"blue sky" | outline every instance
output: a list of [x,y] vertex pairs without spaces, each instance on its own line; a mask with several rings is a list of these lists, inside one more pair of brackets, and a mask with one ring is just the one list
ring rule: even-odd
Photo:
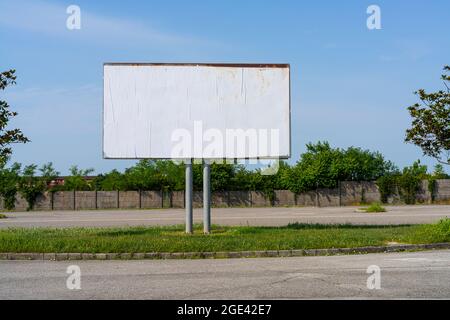
[[[404,143],[404,133],[410,122],[406,107],[416,102],[413,92],[419,88],[434,90],[443,88],[439,78],[443,66],[450,63],[449,20],[450,2],[445,0],[425,1],[259,1],[255,0],[137,1],[0,1],[0,69],[17,68],[18,84],[0,93],[20,114],[10,125],[20,127],[33,142],[15,146],[13,160],[26,164],[52,162],[63,175],[73,163],[83,168],[94,167],[97,173],[130,166],[133,161],[103,160],[101,149],[102,68],[103,62],[217,62],[290,63],[292,76],[292,161],[296,161],[308,142],[327,140],[334,146],[343,147],[356,146],[381,152],[400,167],[411,164],[416,158],[432,167],[437,162],[424,156],[418,147]],[[81,30],[66,29],[66,7],[76,3],[81,9]],[[372,4],[380,5],[382,30],[368,30],[366,8]]]

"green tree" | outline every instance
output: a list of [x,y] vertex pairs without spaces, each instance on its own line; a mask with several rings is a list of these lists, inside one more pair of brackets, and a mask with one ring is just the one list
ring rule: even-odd
[[407,167],[403,169],[402,175],[398,176],[398,183],[399,191],[400,195],[404,201],[408,204],[414,204],[416,200],[416,196],[420,188],[420,184],[422,180],[427,178],[427,165],[421,165],[419,159],[412,164],[414,165]]
[[44,192],[47,186],[46,182],[46,178],[35,176],[37,167],[36,165],[29,165],[24,168],[22,174],[19,180],[19,190],[24,199],[26,200],[28,205],[27,208],[27,212],[33,209],[36,202],[38,196]]
[[437,194],[438,183],[437,180],[442,179],[446,179],[450,178],[450,176],[446,173],[442,164],[436,164],[434,168],[433,172],[428,178],[428,191],[430,192],[432,203],[435,199]]
[[318,188],[336,188],[339,181],[372,181],[386,174],[395,170],[395,166],[390,161],[386,161],[380,153],[353,147],[347,149],[333,148],[326,142],[319,142],[315,144],[307,143],[307,152],[301,155],[300,159],[294,167],[288,171],[288,177],[284,179],[286,187],[295,192],[300,192],[309,191]]
[[5,209],[11,210],[15,208],[15,199],[18,189],[18,185],[20,178],[21,165],[18,163],[14,163],[10,168],[6,168],[4,165],[0,165],[0,195],[3,199]]
[[431,93],[426,92],[424,89],[420,89],[414,93],[420,98],[421,102],[413,105],[408,108],[410,114],[412,118],[412,127],[406,131],[406,136],[405,141],[416,145],[420,147],[425,155],[430,156],[438,160],[440,163],[450,165],[450,91],[449,87],[450,83],[450,75],[446,74],[450,71],[450,66],[444,66],[444,73],[441,77],[444,83],[446,89]]
[[54,180],[59,176],[59,172],[54,169],[52,161],[43,165],[42,166],[39,170],[41,173],[41,177],[47,186],[48,186],[50,182]]
[[78,166],[74,165],[69,170],[71,175],[65,179],[64,185],[63,188],[64,190],[68,190],[85,191],[92,190],[92,186],[86,181],[85,177],[91,174],[94,170],[93,168],[85,169],[79,169]]
[[235,166],[232,164],[223,163],[225,164],[211,163],[211,191],[223,191],[228,189],[232,183],[232,180],[235,175]]
[[[11,111],[9,105],[6,101],[0,100],[0,165],[5,165],[12,153],[11,144],[18,143],[26,143],[30,141],[27,137],[26,138],[20,129],[6,129],[9,122],[13,117],[17,116],[17,112]],[[5,90],[5,88],[16,83],[15,70],[11,70],[0,73],[0,90]]]
[[446,173],[442,164],[436,164],[434,168],[432,176],[436,179],[446,179],[450,178],[450,176]]
[[104,175],[101,175],[97,177],[95,183],[93,183],[97,186],[96,190],[100,185],[100,189],[106,191],[115,191],[117,190],[122,191],[129,190],[133,190],[133,188],[128,188],[127,183],[125,176],[125,175],[114,169],[110,172]]
[[172,161],[154,160],[141,160],[134,166],[125,170],[124,176],[124,180],[128,189],[131,190],[165,190],[167,191],[180,190],[184,189],[184,166],[181,164],[177,164]]
[[429,183],[429,189],[433,197],[433,192],[430,188],[434,186],[434,181],[430,180],[430,176],[427,172],[427,165],[421,165],[419,159],[410,166],[405,167],[401,172],[396,170],[379,177],[376,182],[380,192],[382,202],[387,202],[389,197],[398,194],[403,201],[408,204],[412,204],[416,202],[416,197],[421,185],[421,181],[428,179]]

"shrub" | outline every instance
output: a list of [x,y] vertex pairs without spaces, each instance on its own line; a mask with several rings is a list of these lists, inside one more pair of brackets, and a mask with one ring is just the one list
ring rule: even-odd
[[92,190],[92,188],[90,184],[86,181],[84,177],[95,171],[91,168],[83,170],[74,165],[70,169],[71,176],[67,178],[64,184],[63,189],[73,191],[71,190],[82,191],[87,191]]
[[319,142],[315,144],[307,144],[307,152],[303,154],[297,164],[292,168],[288,185],[289,189],[294,192],[303,192],[313,190],[317,188],[336,188],[339,181],[372,181],[396,170],[395,166],[389,161],[386,161],[380,153],[353,147],[347,149],[333,148],[326,142]]
[[18,184],[20,177],[21,164],[15,163],[9,168],[0,167],[0,194],[3,198],[4,204],[5,209],[9,210],[13,210],[15,206],[15,199],[18,189]]
[[44,192],[46,188],[45,180],[41,177],[37,177],[35,176],[37,165],[29,165],[24,168],[22,175],[19,180],[19,185],[18,189],[23,197],[27,202],[27,212],[33,209],[38,196]]
[[380,192],[381,200],[384,204],[388,202],[389,195],[390,196],[394,195],[397,191],[397,186],[398,174],[390,174],[381,177],[377,179],[376,183]]
[[445,219],[441,219],[437,224],[433,225],[433,229],[435,234],[438,236],[448,240],[450,239],[450,218],[443,218]]
[[373,203],[368,207],[364,209],[363,210],[368,213],[375,213],[382,212],[386,212],[386,209],[379,203],[375,203],[377,202]]
[[419,160],[414,162],[412,166],[406,167],[403,169],[402,173],[397,172],[383,176],[377,179],[376,183],[379,189],[381,196],[381,202],[386,203],[389,196],[396,194],[398,192],[402,200],[407,204],[414,204],[415,202],[417,193],[420,189],[421,180],[429,178],[427,171],[427,166],[421,165]]
[[430,242],[450,242],[450,218],[444,218],[437,223],[429,225],[424,225],[418,232],[418,236],[426,239]]
[[420,190],[420,186],[421,180],[427,177],[427,166],[421,165],[419,160],[414,162],[412,166],[404,168],[402,175],[398,177],[398,181],[399,191],[401,197],[406,204],[414,204],[416,199],[417,192]]
[[437,180],[440,179],[446,179],[450,177],[445,173],[443,166],[441,164],[437,164],[434,169],[433,173],[428,177],[428,191],[429,191],[431,195],[431,199],[432,203],[435,199],[437,190]]

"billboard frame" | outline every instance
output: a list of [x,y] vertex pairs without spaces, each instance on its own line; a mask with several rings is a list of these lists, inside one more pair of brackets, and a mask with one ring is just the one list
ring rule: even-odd
[[[292,118],[291,76],[291,67],[289,63],[200,63],[186,62],[188,63],[174,62],[163,63],[159,62],[105,62],[103,65],[103,73],[102,78],[104,83],[104,74],[105,66],[137,66],[135,67],[144,66],[177,66],[181,67],[188,66],[193,67],[197,66],[201,67],[248,68],[287,68],[289,72],[288,87],[289,85],[289,99],[288,97],[289,104],[288,108],[289,118],[288,124],[289,126],[288,131],[289,137],[288,156],[270,157],[234,158],[234,160],[268,160],[275,159],[288,160],[292,155]],[[124,157],[105,157],[104,150],[104,114],[105,104],[104,99],[105,95],[103,85],[102,108],[102,158],[109,160],[141,160],[145,159],[158,160],[173,160],[173,158],[165,157],[166,158],[156,157],[132,157],[128,158]],[[212,158],[209,160],[230,159],[231,161],[231,158]],[[176,158],[182,162],[183,158]]]

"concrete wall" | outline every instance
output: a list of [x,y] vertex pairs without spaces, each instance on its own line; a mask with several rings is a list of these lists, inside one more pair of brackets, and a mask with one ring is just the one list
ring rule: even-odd
[[140,195],[139,191],[122,191],[118,193],[119,201],[119,208],[128,209],[136,209],[140,208]]
[[24,211],[26,210],[28,205],[27,206],[27,201],[19,194],[17,194],[16,197],[15,203],[15,207],[17,211]]
[[98,208],[106,209],[117,208],[119,207],[118,195],[118,191],[98,191],[97,194],[97,204]]
[[250,192],[244,191],[229,191],[228,194],[228,202],[230,207],[244,207],[251,206],[251,203]]
[[75,192],[71,191],[63,191],[59,192],[55,192],[53,195],[53,210],[74,210],[75,208]]
[[160,191],[141,191],[141,208],[146,209],[157,208],[161,208],[162,206],[162,192]]
[[184,208],[185,204],[185,202],[184,191],[175,191],[171,193],[171,207],[176,208]]
[[273,205],[276,206],[295,206],[296,204],[296,194],[288,190],[275,190],[274,193]]
[[96,209],[96,194],[95,192],[85,191],[76,191],[75,196],[75,208],[78,210],[92,209]]
[[211,196],[211,200],[212,204],[216,207],[228,207],[229,205],[229,195],[227,191],[222,191],[218,192],[212,192]]
[[[341,182],[337,189],[320,189],[308,192],[297,194],[287,190],[275,190],[272,198],[260,191],[224,191],[212,193],[212,206],[217,207],[256,207],[279,206],[318,206],[322,207],[346,205],[357,205],[381,200],[380,194],[375,182]],[[184,191],[165,193],[163,202],[163,192],[157,191],[67,191],[51,193],[46,192],[37,198],[34,210],[65,210],[108,209],[145,209],[166,207],[183,208],[185,204]],[[434,196],[434,202],[450,204],[450,180],[437,180],[436,192]],[[417,203],[432,203],[432,196],[428,189],[428,181],[423,181],[416,196]],[[19,193],[16,195],[15,211],[24,211],[27,207],[27,203]],[[203,206],[202,200],[203,196],[202,191],[194,191],[193,198],[193,205],[198,208]],[[400,203],[400,198],[397,194],[389,199],[389,203]],[[0,209],[3,210],[3,199],[0,199]]]
[[440,202],[446,203],[450,204],[450,180],[448,179],[446,180],[437,180],[437,185],[435,197],[435,201],[439,203]]
[[262,192],[260,191],[250,191],[251,205],[253,207],[265,207],[273,205],[269,197]]

